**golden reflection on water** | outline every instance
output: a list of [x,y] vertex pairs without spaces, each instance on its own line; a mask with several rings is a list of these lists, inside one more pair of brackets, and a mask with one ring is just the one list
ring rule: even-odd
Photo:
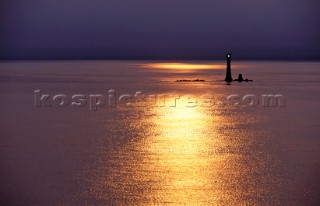
[[[157,163],[163,172],[160,177],[163,181],[162,185],[163,190],[159,191],[160,202],[167,202],[179,204],[186,203],[206,202],[208,203],[211,201],[206,200],[208,196],[207,192],[210,191],[210,178],[206,172],[207,169],[209,169],[212,162],[209,158],[204,158],[210,151],[208,140],[203,134],[209,135],[205,130],[211,122],[210,123],[209,117],[202,113],[199,107],[190,108],[181,106],[170,108],[166,108],[166,113],[160,116],[154,120],[157,124],[156,130],[163,135],[156,137],[146,145],[148,151],[158,157]],[[214,136],[213,132],[209,136]]]
[[[153,107],[152,109],[138,108],[134,112],[142,115],[138,118],[125,123],[125,135],[136,135],[136,138],[114,151],[106,151],[100,155],[108,156],[107,160],[102,160],[91,183],[89,195],[99,200],[125,205],[151,205],[155,204],[166,205],[215,205],[238,204],[242,205],[246,203],[243,197],[254,192],[255,187],[244,188],[242,181],[247,181],[245,176],[249,171],[243,163],[244,157],[240,153],[229,151],[236,147],[235,151],[246,148],[242,145],[251,145],[249,140],[233,139],[237,137],[230,129],[226,132],[234,138],[227,137],[223,129],[229,126],[233,126],[218,109],[202,107],[187,107],[181,103],[175,107]],[[258,168],[250,168],[255,170]]]

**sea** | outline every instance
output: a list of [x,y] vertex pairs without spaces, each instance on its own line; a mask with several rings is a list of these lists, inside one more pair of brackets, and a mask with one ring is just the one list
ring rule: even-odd
[[281,205],[319,205],[320,201],[320,62],[278,61],[232,61],[233,80],[241,73],[243,78],[254,81],[225,82],[226,61],[80,61],[0,61],[0,205]]

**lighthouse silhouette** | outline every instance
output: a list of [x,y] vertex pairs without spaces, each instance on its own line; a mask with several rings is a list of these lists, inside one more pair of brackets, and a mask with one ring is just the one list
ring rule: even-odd
[[227,60],[227,65],[226,76],[225,80],[226,82],[230,82],[233,81],[231,73],[231,54],[229,53],[226,54]]

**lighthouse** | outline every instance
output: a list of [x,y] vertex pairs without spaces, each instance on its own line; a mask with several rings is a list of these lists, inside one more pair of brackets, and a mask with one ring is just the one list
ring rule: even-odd
[[228,82],[229,82],[233,81],[231,73],[231,54],[229,53],[226,54],[227,60],[227,68],[225,81]]

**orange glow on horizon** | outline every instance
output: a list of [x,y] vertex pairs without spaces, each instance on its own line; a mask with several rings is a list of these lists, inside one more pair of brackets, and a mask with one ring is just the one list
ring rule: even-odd
[[194,70],[201,69],[199,70],[210,69],[224,69],[225,67],[225,65],[211,64],[201,64],[183,63],[155,63],[151,64],[147,64],[142,66],[147,67],[148,67],[160,69],[173,69],[190,70]]

